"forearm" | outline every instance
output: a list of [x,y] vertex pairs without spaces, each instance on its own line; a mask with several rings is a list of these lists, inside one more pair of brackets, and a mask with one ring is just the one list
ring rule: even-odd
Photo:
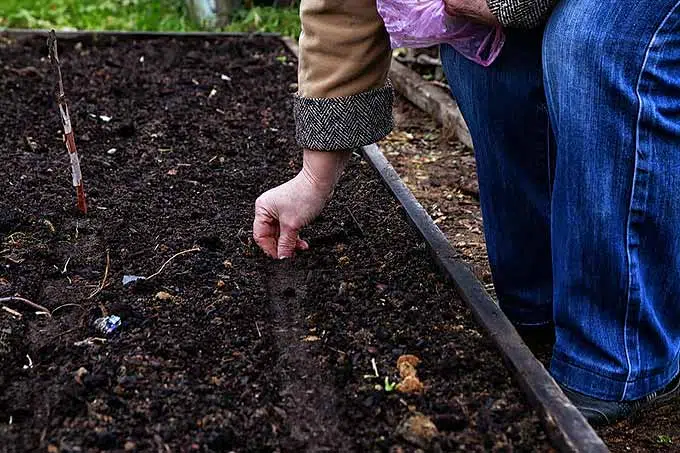
[[351,155],[351,151],[342,151],[326,152],[307,149],[304,151],[303,166],[301,175],[309,180],[312,185],[322,190],[331,192],[337,183],[341,176],[343,171],[347,164]]
[[503,26],[513,28],[522,28],[526,29],[533,28],[543,24],[549,15],[553,7],[557,4],[558,0],[486,0],[490,11],[498,20]]

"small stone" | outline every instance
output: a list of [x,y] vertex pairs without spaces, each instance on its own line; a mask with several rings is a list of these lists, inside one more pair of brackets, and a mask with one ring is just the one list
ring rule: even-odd
[[159,291],[155,296],[156,299],[164,301],[170,300],[174,297],[172,295],[167,292],[163,291]]
[[227,269],[231,269],[233,268],[233,264],[229,260],[225,260],[223,263],[224,267]]
[[225,282],[222,280],[218,280],[218,283],[217,281],[216,285],[218,288],[223,288],[225,286]]
[[320,340],[321,339],[317,336],[312,335],[304,337],[302,341],[307,342],[315,342]]
[[83,384],[82,380],[84,376],[88,374],[88,370],[86,368],[82,367],[76,371],[75,375],[75,379],[77,383],[81,385]]
[[30,152],[35,152],[38,150],[38,146],[37,142],[32,138],[34,137],[26,136],[25,135],[24,140]]
[[115,148],[111,148],[105,152],[109,155],[114,155],[117,151],[117,149]]
[[178,174],[178,170],[176,169],[170,169],[169,171],[168,169],[167,175],[173,176]]
[[396,430],[396,434],[408,442],[420,448],[427,449],[433,440],[438,434],[437,428],[430,418],[420,413],[416,412],[416,413],[404,419],[399,425]]
[[60,452],[59,448],[55,445],[53,444],[49,444],[47,448],[47,452],[50,453],[58,453]]
[[124,450],[127,451],[135,451],[136,449],[137,448],[135,443],[131,441],[127,441],[124,445]]
[[343,256],[338,259],[338,261],[339,265],[344,266],[348,265],[350,262],[350,258],[346,256]]

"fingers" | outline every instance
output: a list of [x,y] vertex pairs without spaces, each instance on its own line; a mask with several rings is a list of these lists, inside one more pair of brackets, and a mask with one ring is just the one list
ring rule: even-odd
[[299,239],[297,241],[296,250],[299,250],[304,251],[309,250],[310,247],[307,241]]
[[277,255],[277,259],[292,258],[299,243],[300,242],[297,231],[292,229],[286,228],[282,228],[281,233],[278,240]]
[[256,201],[255,217],[253,227],[253,238],[258,246],[268,255],[274,258],[277,258],[277,247],[278,225],[278,221],[267,209],[263,207],[260,200]]
[[297,231],[288,227],[282,232],[279,231],[279,222],[275,215],[265,208],[265,203],[258,201],[256,204],[255,217],[253,225],[253,238],[258,246],[262,249],[264,253],[275,259],[282,258],[292,258],[296,250],[303,251],[309,249],[309,245],[306,241],[299,239]]

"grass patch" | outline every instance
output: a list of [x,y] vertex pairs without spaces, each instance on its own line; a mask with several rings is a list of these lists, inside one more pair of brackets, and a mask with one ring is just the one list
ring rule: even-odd
[[[0,0],[0,28],[25,28],[93,30],[150,31],[174,31],[181,32],[202,30],[200,26],[194,23],[183,0]],[[229,25],[219,31],[248,32],[271,32],[298,38],[300,33],[300,25],[298,8],[253,7],[235,12]]]
[[181,0],[1,0],[0,5],[0,27],[23,28],[43,28],[93,30],[129,30],[152,31],[190,31],[199,29],[189,18],[186,8]]
[[230,25],[226,27],[225,31],[242,32],[265,32],[278,33],[285,36],[289,36],[298,39],[301,31],[298,8],[254,7],[250,9],[242,9],[236,12],[232,18]]

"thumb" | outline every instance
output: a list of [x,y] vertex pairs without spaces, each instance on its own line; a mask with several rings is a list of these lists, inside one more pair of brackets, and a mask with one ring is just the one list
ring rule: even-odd
[[296,230],[282,227],[278,241],[277,256],[279,259],[288,258],[292,258],[294,255],[296,247],[298,244],[298,234]]

